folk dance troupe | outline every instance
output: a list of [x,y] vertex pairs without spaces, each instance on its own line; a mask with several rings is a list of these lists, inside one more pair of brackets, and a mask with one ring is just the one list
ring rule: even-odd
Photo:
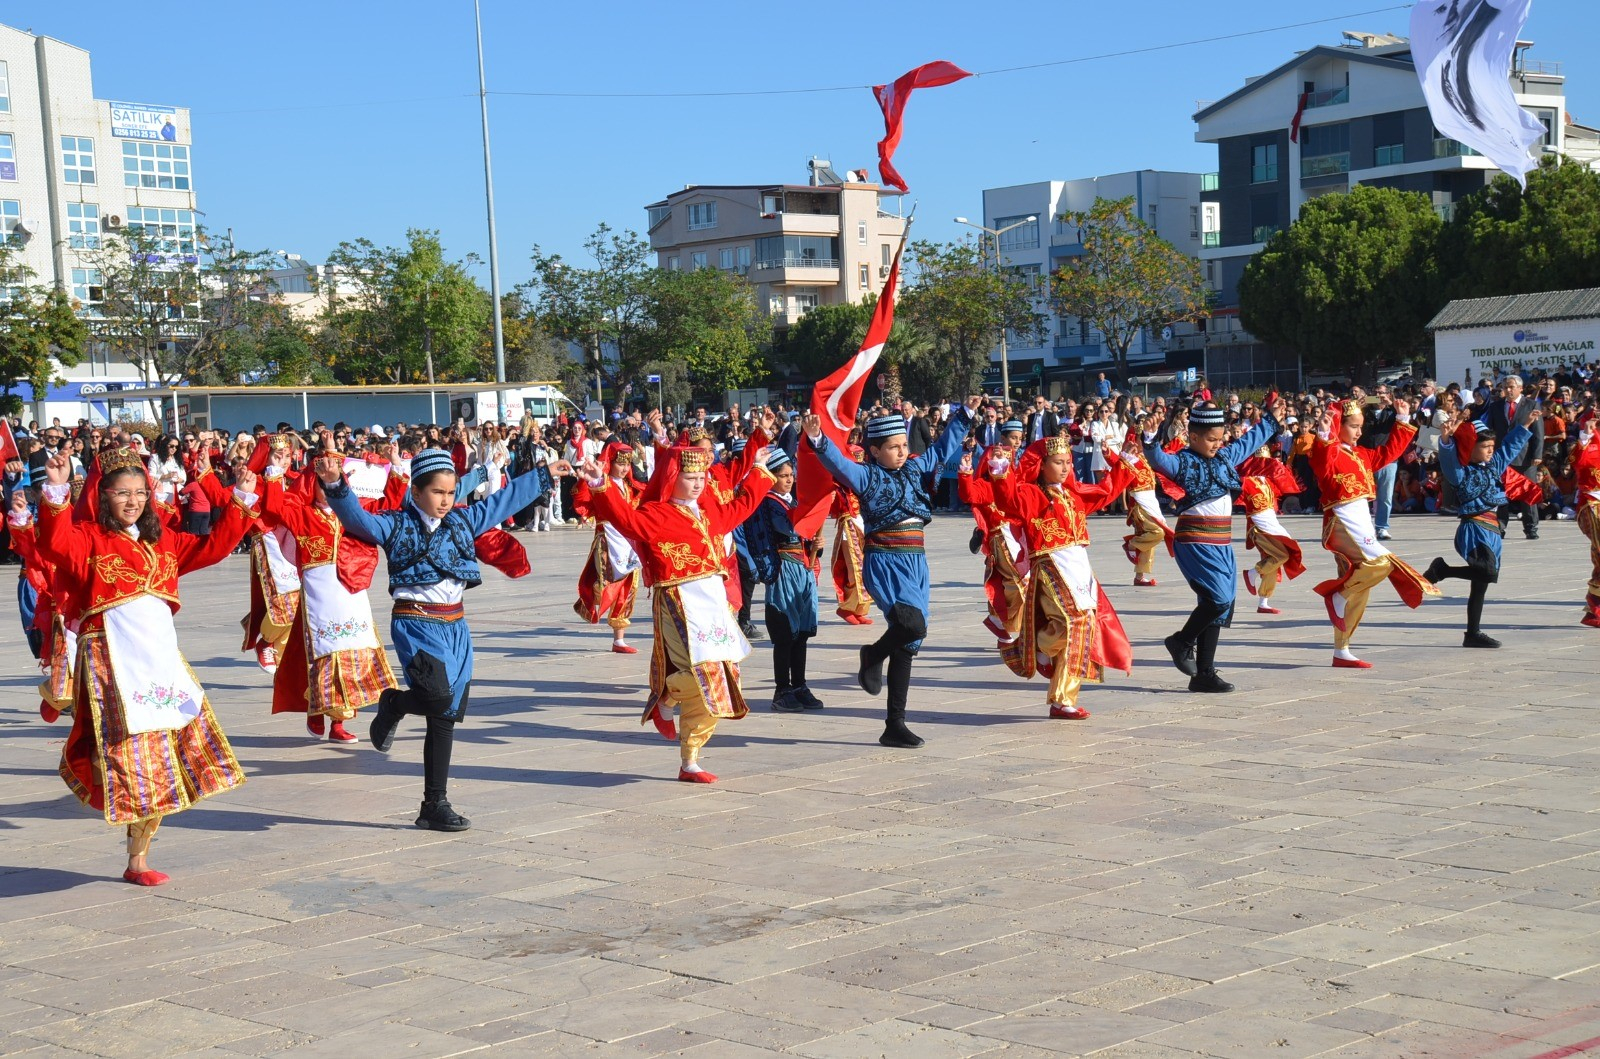
[[[185,660],[176,626],[181,580],[244,547],[248,596],[244,648],[272,677],[270,712],[303,718],[310,737],[357,744],[354,721],[365,710],[370,747],[387,754],[407,717],[422,723],[420,827],[454,833],[472,825],[448,800],[455,727],[466,722],[475,661],[465,602],[487,565],[515,578],[532,569],[522,545],[502,527],[572,479],[571,510],[593,523],[573,608],[584,623],[607,622],[616,654],[638,653],[627,640],[640,591],[648,591],[653,628],[639,722],[678,745],[677,781],[715,784],[704,759],[719,722],[747,717],[752,595],[761,588],[772,675],[771,711],[798,716],[825,709],[807,667],[812,640],[851,625],[883,627],[855,655],[855,682],[866,695],[886,697],[880,745],[904,751],[925,745],[909,725],[914,661],[928,639],[969,645],[975,632],[1017,678],[1041,677],[1046,718],[1084,721],[1083,687],[1132,669],[1134,650],[1088,554],[1094,516],[1122,503],[1129,532],[1120,539],[1142,602],[1164,549],[1196,598],[1192,611],[1161,646],[1197,695],[1234,691],[1217,667],[1220,639],[1235,617],[1241,581],[1266,628],[1281,611],[1279,589],[1307,571],[1307,555],[1279,517],[1283,501],[1309,487],[1270,452],[1288,412],[1280,397],[1229,436],[1224,408],[1208,401],[1147,415],[1093,459],[1093,481],[1078,478],[1073,440],[1063,434],[1027,442],[1023,421],[1000,422],[986,447],[962,449],[981,397],[951,407],[943,433],[914,455],[902,414],[872,415],[846,446],[829,440],[815,414],[798,418],[778,445],[770,411],[717,461],[712,435],[696,426],[671,445],[611,442],[572,461],[541,459],[515,477],[461,463],[437,446],[357,460],[289,433],[262,436],[227,486],[206,465],[192,482],[216,511],[208,535],[181,529],[172,489],[159,488],[136,448],[105,448],[75,481],[70,457],[59,452],[45,462],[34,501],[17,489],[7,513],[11,547],[24,564],[18,593],[27,642],[43,673],[37,710],[45,722],[71,721],[58,771],[74,798],[126,834],[126,881],[150,887],[169,880],[149,859],[162,820],[247,781],[208,697]],[[1499,439],[1488,423],[1452,415],[1439,446],[1440,470],[1456,497],[1458,565],[1436,557],[1422,574],[1384,546],[1370,510],[1380,472],[1401,457],[1416,435],[1407,401],[1394,401],[1394,428],[1380,445],[1362,446],[1363,404],[1331,403],[1316,422],[1308,453],[1332,576],[1315,586],[1331,626],[1333,668],[1371,669],[1352,649],[1373,589],[1387,580],[1406,607],[1417,607],[1451,578],[1467,582],[1464,647],[1498,648],[1482,626],[1487,595],[1502,573],[1505,506],[1527,483],[1513,468],[1540,412],[1529,402]],[[934,518],[926,483],[954,474],[956,493],[978,523],[971,624],[931,629],[932,580],[924,534]],[[1600,629],[1600,431],[1577,439],[1574,519],[1592,559],[1580,621]],[[795,446],[807,446],[826,479],[815,519],[802,510]],[[382,554],[391,606],[387,645],[369,599]],[[1234,552],[1234,510],[1245,514],[1244,548],[1257,557],[1241,574]],[[820,621],[825,542],[837,623]]]

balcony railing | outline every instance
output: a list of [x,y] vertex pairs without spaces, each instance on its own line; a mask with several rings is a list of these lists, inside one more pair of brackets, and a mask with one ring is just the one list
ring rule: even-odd
[[1348,151],[1334,154],[1301,158],[1301,179],[1338,175],[1350,172],[1350,155]]
[[1455,157],[1480,156],[1479,152],[1451,138],[1440,137],[1434,139],[1433,148],[1433,155],[1435,159],[1441,159]]
[[1305,104],[1308,109],[1340,104],[1349,102],[1349,87],[1312,92],[1307,95]]
[[1457,203],[1453,202],[1446,202],[1444,203],[1435,203],[1434,209],[1441,219],[1447,222],[1453,220],[1456,210]]
[[1274,235],[1280,231],[1280,226],[1275,225],[1261,225],[1253,227],[1253,241],[1256,243],[1264,243],[1269,241]]
[[1202,234],[1202,246],[1205,248],[1215,248],[1221,246],[1221,231],[1209,231]]
[[1251,169],[1251,181],[1256,184],[1274,182],[1278,181],[1278,166],[1276,162],[1263,164],[1253,165]]
[[1403,164],[1405,160],[1404,153],[1404,147],[1401,143],[1376,147],[1374,153],[1374,165],[1378,167]]
[[787,258],[757,261],[754,267],[757,270],[782,269],[838,269],[841,262],[837,259],[794,257]]
[[1201,192],[1212,191],[1219,190],[1219,174],[1216,172],[1201,174],[1201,181],[1200,188]]

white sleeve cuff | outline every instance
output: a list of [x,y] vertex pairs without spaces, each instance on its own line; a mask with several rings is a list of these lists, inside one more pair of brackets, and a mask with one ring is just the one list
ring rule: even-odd
[[42,487],[42,493],[46,500],[53,504],[60,505],[66,503],[70,497],[71,487],[69,483],[45,483]]
[[258,498],[256,493],[248,492],[240,488],[234,487],[233,492],[234,498],[252,510],[255,506]]
[[284,469],[273,464],[269,464],[264,470],[262,476],[265,480],[272,481],[280,479],[284,476]]
[[1411,421],[1411,416],[1409,415],[1396,415],[1396,423],[1403,425],[1409,425]]
[[16,527],[24,527],[30,525],[32,521],[31,515],[25,512],[19,513],[12,511],[8,511],[8,521],[11,526]]

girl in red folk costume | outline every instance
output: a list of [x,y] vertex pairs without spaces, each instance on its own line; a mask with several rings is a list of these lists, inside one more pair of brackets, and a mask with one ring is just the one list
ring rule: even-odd
[[[574,611],[587,622],[595,625],[604,615],[613,633],[612,652],[634,655],[638,650],[625,642],[625,632],[630,625],[639,586],[640,559],[629,541],[611,520],[602,515],[593,502],[593,488],[581,479],[573,485],[572,508],[580,517],[595,519],[595,533],[587,561],[580,575]],[[640,503],[640,493],[632,478],[632,446],[614,440],[605,446],[601,459],[615,501],[635,508]]]
[[[869,615],[873,602],[863,583],[862,568],[864,533],[859,501],[854,492],[836,483],[829,515],[836,522],[831,564],[837,603],[836,614],[847,623],[855,625],[869,625],[874,622]],[[848,451],[855,462],[860,463],[865,460],[865,451],[859,444],[851,444]]]
[[1582,625],[1600,629],[1600,428],[1589,432],[1579,432],[1580,448],[1574,459],[1575,499],[1578,525],[1590,542],[1592,569],[1588,583]]
[[1292,580],[1306,572],[1301,547],[1285,529],[1278,516],[1278,506],[1284,496],[1301,492],[1301,487],[1284,464],[1271,456],[1269,448],[1265,446],[1238,468],[1242,487],[1238,503],[1244,508],[1247,518],[1245,546],[1258,552],[1260,557],[1254,568],[1242,571],[1247,590],[1257,597],[1257,613],[1280,614],[1281,610],[1273,603],[1275,589],[1285,576]]
[[[740,630],[722,582],[728,575],[724,541],[727,534],[752,515],[775,481],[765,465],[771,451],[764,447],[755,454],[755,466],[733,498],[725,505],[701,505],[711,455],[695,446],[672,449],[658,459],[655,475],[664,498],[634,507],[616,491],[593,459],[582,468],[597,515],[610,521],[633,542],[643,560],[653,592],[654,643],[650,671],[650,691],[641,722],[652,721],[664,736],[680,740],[680,782],[713,783],[717,777],[699,765],[698,754],[714,731],[718,718],[742,718],[749,712],[740,685],[739,664],[751,651]],[[675,728],[668,712],[675,703],[680,710],[681,732]]]
[[1423,575],[1393,554],[1378,541],[1369,504],[1376,496],[1374,472],[1400,458],[1417,432],[1410,422],[1408,401],[1395,400],[1396,423],[1386,444],[1380,448],[1362,447],[1357,444],[1364,422],[1363,406],[1355,400],[1329,406],[1320,418],[1310,462],[1318,483],[1324,512],[1323,547],[1334,555],[1339,576],[1316,586],[1315,591],[1323,596],[1335,633],[1334,668],[1367,669],[1372,667],[1350,651],[1350,644],[1366,608],[1372,589],[1387,579],[1408,607],[1417,608],[1425,596],[1442,594]]
[[969,505],[983,535],[982,548],[985,560],[984,588],[989,612],[983,624],[995,636],[1002,651],[1017,639],[1022,627],[1024,603],[1027,589],[1029,565],[1023,526],[1011,518],[996,504],[989,479],[991,466],[1015,460],[1024,432],[1022,422],[1011,420],[1001,426],[1001,441],[981,454],[975,471],[971,459],[963,461],[957,480],[958,496]]
[[348,536],[324,498],[316,476],[303,474],[293,486],[285,487],[286,458],[275,457],[266,469],[261,518],[267,529],[288,531],[286,553],[296,565],[302,584],[301,601],[274,680],[272,713],[306,713],[308,733],[319,740],[326,733],[331,742],[354,743],[358,738],[343,727],[361,708],[377,704],[384,690],[399,687],[376,628],[367,594],[377,562],[376,547]]
[[39,649],[38,660],[45,677],[39,686],[41,719],[53,724],[64,712],[71,713],[73,692],[72,664],[75,657],[79,622],[72,601],[71,583],[62,572],[38,553],[36,530],[23,489],[14,493],[9,515],[11,547],[23,564],[23,576],[36,595],[32,627],[37,634]]
[[81,802],[103,812],[107,823],[128,827],[126,881],[153,887],[168,878],[147,866],[149,844],[163,817],[244,782],[244,774],[178,646],[173,617],[179,606],[178,577],[226,558],[253,520],[255,475],[246,468],[239,477],[234,499],[208,536],[198,537],[161,525],[142,461],[131,450],[111,450],[99,456],[100,477],[91,499],[99,508],[93,521],[74,514],[69,504],[70,459],[63,453],[48,462],[38,530],[38,553],[60,568],[82,571],[81,624],[74,678],[74,716],[59,772]]
[[1071,439],[1056,437],[1033,442],[1012,467],[1003,454],[990,461],[993,501],[1023,527],[1030,568],[1019,639],[1001,652],[1010,670],[1026,679],[1037,673],[1048,679],[1049,716],[1058,719],[1086,719],[1090,713],[1076,702],[1084,681],[1100,683],[1106,664],[1131,673],[1131,652],[1125,633],[1089,565],[1087,516],[1111,505],[1121,496],[1133,476],[1114,452],[1107,451],[1108,472],[1098,484],[1084,484],[1073,477]]
[[[293,561],[284,554],[288,531],[263,528],[259,524],[250,527],[250,610],[241,621],[244,631],[243,651],[254,652],[259,665],[269,674],[275,674],[281,654],[290,637],[300,602],[301,584]],[[273,456],[293,455],[295,438],[287,433],[258,438],[248,465],[250,470],[259,477]]]
[[1138,587],[1155,587],[1158,583],[1153,573],[1156,549],[1164,544],[1170,557],[1175,554],[1175,534],[1162,512],[1157,490],[1160,484],[1156,473],[1143,458],[1139,437],[1140,430],[1130,430],[1124,444],[1123,461],[1128,467],[1130,479],[1125,498],[1128,513],[1126,523],[1134,532],[1123,537],[1123,551],[1135,568],[1134,585]]

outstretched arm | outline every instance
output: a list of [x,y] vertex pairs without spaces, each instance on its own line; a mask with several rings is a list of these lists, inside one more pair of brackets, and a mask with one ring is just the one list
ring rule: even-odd
[[530,505],[550,488],[552,477],[570,473],[571,467],[566,461],[559,461],[547,468],[534,467],[488,498],[465,508],[474,536],[479,535],[509,518],[516,512]]
[[821,432],[820,421],[814,415],[805,418],[805,436],[819,460],[835,481],[859,495],[866,490],[870,477],[867,466],[856,463],[840,450]]

